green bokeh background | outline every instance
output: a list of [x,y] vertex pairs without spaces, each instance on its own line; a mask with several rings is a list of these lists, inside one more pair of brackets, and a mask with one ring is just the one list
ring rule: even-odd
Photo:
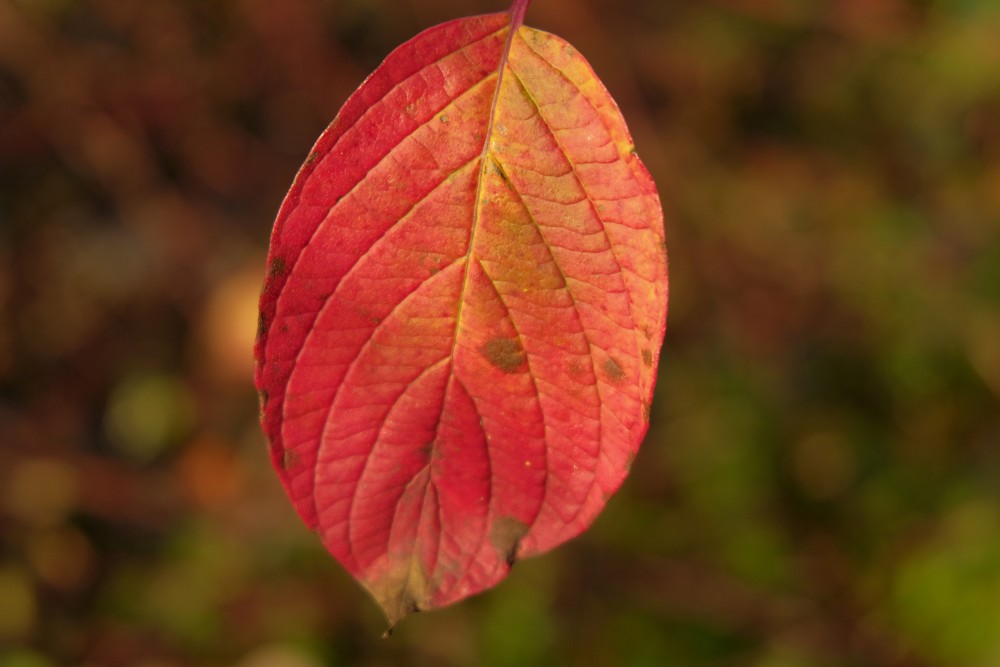
[[546,556],[519,563],[506,583],[450,609],[412,617],[386,642],[379,610],[298,521],[271,471],[257,423],[250,357],[266,242],[276,208],[310,145],[349,94],[392,48],[424,27],[459,16],[505,9],[494,0],[0,0],[0,667],[423,665],[433,666],[996,667],[1000,661],[1000,6],[996,0],[534,0],[527,22],[562,35],[586,55],[619,102],[664,200],[671,268],[671,308],[650,432],[628,481],[588,533]]

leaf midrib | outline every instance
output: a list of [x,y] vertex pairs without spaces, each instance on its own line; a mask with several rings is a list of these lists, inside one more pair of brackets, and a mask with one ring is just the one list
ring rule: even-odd
[[479,157],[480,165],[475,188],[475,198],[467,251],[465,258],[465,265],[456,313],[452,347],[450,355],[453,365],[457,347],[462,315],[471,269],[471,260],[475,245],[476,232],[479,224],[484,178],[492,141],[493,131],[504,75],[507,65],[514,37],[520,28],[519,20],[524,18],[516,13],[511,16],[506,40],[498,62],[496,86],[490,108],[481,152]]

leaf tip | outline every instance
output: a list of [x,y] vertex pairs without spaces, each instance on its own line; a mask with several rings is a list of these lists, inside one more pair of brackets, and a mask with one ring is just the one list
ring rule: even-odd
[[387,572],[366,586],[371,594],[382,609],[389,623],[385,636],[390,635],[398,623],[411,614],[421,611],[427,598],[428,582],[422,567],[414,557],[405,561],[394,564]]
[[423,610],[416,606],[412,606],[407,610],[403,610],[403,613],[397,616],[392,616],[384,606],[383,610],[386,614],[389,624],[388,626],[381,636],[381,639],[385,640],[390,638],[394,633],[397,626],[403,619],[411,614],[420,612]]

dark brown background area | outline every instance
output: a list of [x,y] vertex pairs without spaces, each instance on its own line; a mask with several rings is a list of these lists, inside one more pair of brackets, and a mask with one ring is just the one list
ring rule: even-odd
[[561,34],[587,56],[621,106],[664,200],[671,267],[671,311],[651,429],[629,480],[589,533],[551,554],[519,564],[502,586],[453,608],[408,619],[388,642],[377,608],[299,523],[270,469],[257,421],[251,354],[264,255],[274,214],[308,148],[348,95],[393,47],[434,22],[506,8],[493,0],[0,0],[0,667],[435,665],[819,666],[991,667],[1000,663],[1000,13],[994,0],[534,0],[527,23]]

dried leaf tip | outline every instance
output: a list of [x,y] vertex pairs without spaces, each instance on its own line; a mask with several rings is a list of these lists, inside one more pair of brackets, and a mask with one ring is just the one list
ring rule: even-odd
[[511,17],[510,30],[516,30],[523,25],[526,12],[532,0],[514,0],[510,10]]

